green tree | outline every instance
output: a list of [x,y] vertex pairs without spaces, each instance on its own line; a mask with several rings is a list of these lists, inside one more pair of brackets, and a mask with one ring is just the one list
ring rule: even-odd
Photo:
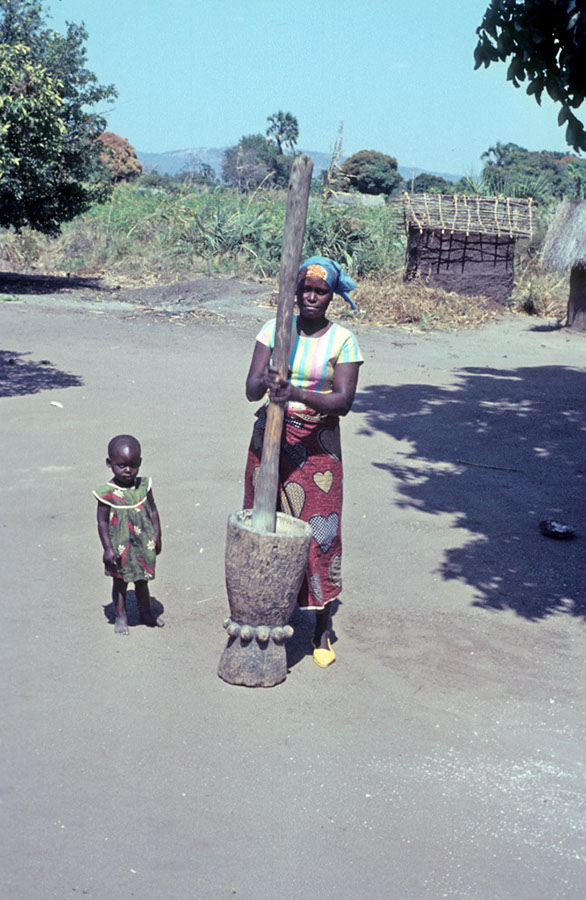
[[570,198],[578,196],[578,178],[571,166],[573,162],[578,162],[578,157],[554,151],[530,151],[514,143],[505,144],[498,142],[481,155],[485,162],[482,176],[488,187],[492,186],[491,193],[501,193],[519,197],[531,196],[541,202],[549,202],[553,199]]
[[569,176],[573,179],[575,190],[574,189],[575,199],[582,200],[586,200],[586,160],[576,158],[572,158],[567,168]]
[[0,226],[20,228],[27,225],[45,233],[57,233],[61,224],[89,208],[92,203],[106,199],[112,183],[100,161],[100,145],[97,138],[105,129],[105,119],[90,110],[95,104],[116,97],[114,86],[102,86],[85,66],[87,33],[82,25],[68,24],[64,35],[47,27],[41,0],[0,0]]
[[413,189],[415,193],[454,193],[454,184],[440,176],[434,175],[430,173],[421,173],[413,179]]
[[493,62],[510,60],[506,76],[517,88],[527,79],[527,92],[540,103],[544,89],[561,108],[557,122],[566,126],[566,142],[576,150],[586,150],[586,132],[583,124],[572,111],[581,106],[586,94],[586,20],[583,0],[492,0],[477,31],[479,40],[474,52],[476,70],[483,64],[486,68]]
[[175,177],[178,182],[186,186],[209,187],[217,185],[216,173],[211,165],[203,161],[193,154],[189,154],[188,160]]
[[215,172],[212,166],[204,162],[200,162],[196,167],[196,175],[200,178],[205,182],[211,184],[216,184],[216,177]]
[[279,154],[276,146],[267,142],[266,138],[261,134],[255,134],[242,137],[239,143],[225,152],[222,168],[223,180],[241,192],[254,190],[264,183],[270,186],[282,187],[287,186],[293,161],[292,157]]
[[393,157],[374,151],[363,150],[346,159],[340,167],[340,173],[347,182],[361,193],[370,194],[389,194],[398,189],[403,180],[397,170],[397,160]]
[[284,155],[283,146],[288,147],[293,154],[299,135],[298,120],[289,112],[285,113],[279,110],[278,112],[268,117],[269,126],[266,132],[268,138],[275,141],[278,153],[280,156]]

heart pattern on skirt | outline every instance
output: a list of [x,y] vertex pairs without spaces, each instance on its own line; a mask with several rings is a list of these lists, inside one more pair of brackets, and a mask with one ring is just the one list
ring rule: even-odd
[[285,443],[283,446],[283,450],[297,467],[302,468],[306,462],[308,457],[308,452],[306,447],[301,444],[293,444]]
[[339,429],[323,429],[318,434],[318,440],[320,445],[324,451],[338,461],[341,461],[341,450]]
[[335,512],[330,514],[327,518],[321,515],[315,515],[310,518],[309,523],[313,533],[313,536],[321,550],[325,553],[327,553],[336,537],[338,532],[339,524],[339,515]]
[[281,505],[284,512],[296,518],[299,518],[304,508],[306,496],[304,488],[296,482],[288,482],[283,487],[281,491]]
[[317,487],[325,493],[327,494],[330,490],[333,482],[333,474],[331,470],[325,470],[327,471],[314,473],[313,480]]
[[341,571],[341,556],[337,554],[332,559],[330,564],[329,573],[331,582],[337,589],[341,589],[342,584]]
[[323,597],[321,585],[321,580],[319,574],[313,574],[309,579],[310,588],[312,592],[319,601],[323,603]]

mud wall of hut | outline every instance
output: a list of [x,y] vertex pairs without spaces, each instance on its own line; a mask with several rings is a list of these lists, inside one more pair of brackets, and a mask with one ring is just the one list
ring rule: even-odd
[[430,283],[449,291],[455,291],[462,294],[479,294],[503,303],[509,299],[513,290],[515,237],[475,233],[451,232],[426,228],[422,230],[410,224],[408,234],[405,274],[405,281],[420,276]]

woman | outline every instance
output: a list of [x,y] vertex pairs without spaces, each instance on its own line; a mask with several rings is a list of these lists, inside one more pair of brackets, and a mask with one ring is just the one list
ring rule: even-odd
[[249,401],[258,401],[268,394],[265,404],[258,412],[249,449],[245,478],[245,508],[253,508],[255,485],[261,458],[268,400],[286,405],[280,459],[280,509],[309,523],[313,533],[305,578],[298,599],[299,606],[316,612],[313,660],[321,667],[328,667],[336,658],[330,642],[331,608],[341,589],[341,560],[342,464],[340,444],[339,419],[350,411],[354,399],[360,365],[363,361],[356,339],[350,331],[330,321],[325,315],[334,293],[338,293],[354,306],[347,293],[357,287],[332,259],[316,256],[305,261],[300,269],[296,294],[299,314],[293,317],[288,381],[271,365],[276,319],[267,322],[257,337],[246,384],[246,395]]

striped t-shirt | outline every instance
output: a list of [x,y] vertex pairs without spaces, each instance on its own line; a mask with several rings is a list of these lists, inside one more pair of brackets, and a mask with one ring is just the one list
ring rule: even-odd
[[[322,393],[331,393],[333,386],[334,368],[337,363],[362,363],[363,359],[356,338],[349,330],[333,322],[325,333],[318,337],[309,337],[301,335],[297,332],[297,317],[294,315],[292,325],[292,345],[289,359],[290,383],[302,389]],[[272,319],[264,325],[256,339],[265,346],[274,347],[276,324],[276,319]],[[302,403],[290,402],[286,405],[289,411],[303,411],[308,408]]]

